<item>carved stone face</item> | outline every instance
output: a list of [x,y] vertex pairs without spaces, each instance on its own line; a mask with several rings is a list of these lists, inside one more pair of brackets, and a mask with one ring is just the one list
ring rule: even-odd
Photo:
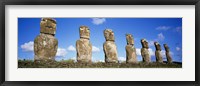
[[132,35],[130,34],[126,34],[126,38],[128,46],[129,45],[134,45],[134,40]]
[[90,39],[90,31],[88,27],[86,26],[80,26],[79,30],[80,28],[79,32],[80,30],[80,38],[83,38]]
[[160,50],[161,52],[161,47],[159,43],[158,42],[154,42],[154,44],[156,48],[156,50]]
[[42,33],[54,35],[56,34],[56,21],[54,19],[50,18],[42,18],[40,24],[40,33]]
[[143,48],[147,48],[148,49],[149,48],[148,43],[146,40],[147,39],[142,39],[141,42]]
[[110,29],[106,29],[105,31],[104,29],[104,34],[106,41],[114,41],[115,40],[114,37],[114,32]]
[[169,48],[167,44],[164,44],[164,47],[167,52],[169,52]]

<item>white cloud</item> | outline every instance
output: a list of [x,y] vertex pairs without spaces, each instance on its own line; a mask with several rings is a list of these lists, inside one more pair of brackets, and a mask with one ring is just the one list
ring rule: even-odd
[[165,50],[161,50],[161,54],[163,58],[166,58]]
[[102,24],[107,20],[104,18],[92,18],[92,23],[96,25],[98,25]]
[[91,61],[95,63],[100,62],[106,62],[103,60],[93,60]]
[[154,41],[150,41],[149,44],[149,46],[154,46]]
[[172,55],[173,57],[174,53],[170,51],[170,55]]
[[155,55],[154,51],[150,48],[147,50],[149,50],[150,56],[155,56]]
[[69,59],[73,60],[76,60],[76,57],[72,57]]
[[56,56],[61,57],[65,57],[67,53],[67,50],[63,48],[58,48],[57,51]]
[[97,46],[92,46],[92,52],[100,52],[100,48],[96,47]]
[[118,57],[118,60],[120,63],[126,61],[126,58],[124,57]]
[[74,62],[77,62],[76,57],[72,57],[71,59],[70,57],[70,60],[74,60]]
[[121,61],[126,61],[126,58],[124,57],[118,57],[118,60]]
[[175,30],[177,32],[182,32],[182,27],[176,27]]
[[[140,56],[141,56],[141,49],[140,48],[136,48],[136,54]],[[155,55],[154,51],[150,48],[147,50],[149,50],[150,56],[155,56]]]
[[141,49],[140,48],[136,48],[136,54],[140,56],[141,56]]
[[67,49],[67,50],[72,51],[76,51],[76,48],[72,45],[70,45]]
[[176,50],[179,51],[180,51],[180,47],[176,47]]
[[149,42],[149,46],[154,46],[154,42],[163,41],[165,39],[165,35],[164,37],[163,33],[159,33],[158,35],[157,33],[157,38],[153,40],[150,40]]
[[165,38],[163,34],[161,33],[160,32],[157,36],[159,37],[156,39],[163,41]]
[[165,31],[170,29],[172,27],[166,26],[160,26],[155,29],[157,30],[161,30]]
[[29,41],[28,43],[23,43],[25,44],[21,45],[22,50],[25,51],[30,51],[28,52],[35,50],[33,49],[34,43],[33,41]]

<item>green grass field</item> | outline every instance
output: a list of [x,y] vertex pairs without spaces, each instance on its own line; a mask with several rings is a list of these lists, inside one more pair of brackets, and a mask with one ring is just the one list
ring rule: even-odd
[[154,62],[152,63],[146,64],[142,62],[140,62],[137,64],[128,64],[124,62],[120,63],[107,63],[101,62],[93,63],[89,64],[79,63],[74,62],[74,60],[66,60],[50,62],[38,62],[36,63],[32,60],[18,60],[18,68],[182,68],[182,63],[170,63],[172,64],[162,63],[163,64]]

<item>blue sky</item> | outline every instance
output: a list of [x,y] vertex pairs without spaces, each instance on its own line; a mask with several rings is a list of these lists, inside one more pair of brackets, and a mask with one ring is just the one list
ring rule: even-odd
[[[150,49],[149,49],[151,56],[151,60],[155,62],[155,47],[153,44],[154,41],[158,41],[161,45],[164,61],[166,61],[165,53],[163,45],[165,42],[170,47],[171,53],[173,60],[178,62],[182,62],[182,18],[54,18],[57,22],[57,28],[55,37],[58,39],[58,51],[56,56],[56,60],[67,59],[76,59],[76,52],[75,47],[76,41],[80,38],[79,35],[79,28],[81,25],[85,25],[89,27],[90,29],[90,41],[92,44],[93,48],[92,59],[94,62],[97,61],[104,61],[103,42],[104,44],[105,40],[103,33],[103,30],[107,29],[112,29],[114,32],[115,38],[115,42],[117,46],[118,58],[121,61],[125,61],[126,53],[125,54],[126,39],[125,34],[128,33],[133,35],[135,42],[135,46],[136,48],[138,61],[141,61],[142,59],[140,52],[141,46],[140,40],[143,38],[147,39],[149,43]],[[33,46],[33,42],[36,36],[39,35],[40,31],[40,22],[41,18],[18,18],[18,59],[33,59],[34,57]]]

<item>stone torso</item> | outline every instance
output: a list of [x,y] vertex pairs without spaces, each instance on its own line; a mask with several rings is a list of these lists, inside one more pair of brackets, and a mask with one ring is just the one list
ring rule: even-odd
[[161,51],[156,50],[155,53],[157,63],[158,62],[162,63],[163,61]]
[[170,50],[167,44],[164,44],[165,52],[166,50],[166,55],[168,63],[172,63],[172,61],[173,63],[172,58],[170,54]]
[[172,58],[170,54],[170,52],[166,52],[166,55],[168,63],[172,63]]
[[77,40],[76,44],[77,54],[77,61],[80,62],[91,62],[92,60],[92,44],[88,41],[90,40],[84,39],[79,39],[81,40]]
[[149,63],[150,61],[150,54],[148,49],[144,48],[141,49],[141,54],[143,58],[143,62],[145,62]]
[[131,45],[127,45],[126,48],[126,55],[127,61],[126,59],[127,63],[137,63],[137,57],[136,59],[137,54],[136,56],[136,51],[135,47]]
[[57,52],[58,44],[58,40],[51,35],[41,34],[37,36],[34,41],[34,46],[35,60],[54,60],[55,58],[55,56]]
[[106,41],[103,46],[104,48],[105,58],[105,62],[110,63],[117,63],[118,62],[117,55],[117,48],[114,42],[112,41]]

